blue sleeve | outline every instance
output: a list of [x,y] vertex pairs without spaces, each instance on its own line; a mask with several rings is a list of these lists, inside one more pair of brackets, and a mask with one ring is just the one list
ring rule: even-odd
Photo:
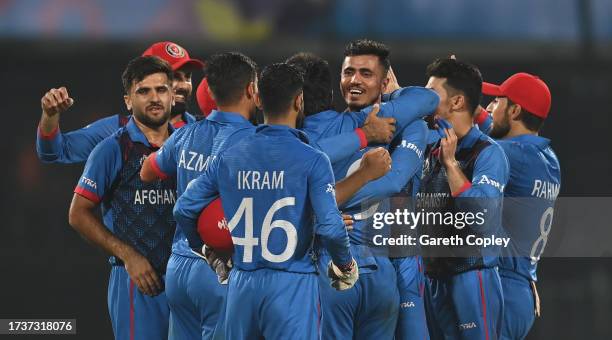
[[181,228],[186,235],[190,247],[196,249],[201,249],[204,244],[197,230],[197,220],[203,209],[219,196],[218,189],[218,182],[217,180],[220,158],[216,157],[202,175],[189,183],[185,191],[179,198],[176,203],[173,211],[177,226]]
[[471,179],[471,187],[460,194],[459,197],[484,198],[498,198],[503,197],[503,191],[509,179],[509,165],[505,154],[503,150],[499,145],[495,143],[483,149],[479,154],[474,166],[473,175]]
[[187,128],[183,128],[174,132],[164,143],[161,148],[151,155],[151,164],[154,170],[160,178],[166,178],[176,174],[177,162],[177,154],[176,141]]
[[[439,103],[439,97],[434,91],[421,87],[412,86],[399,89],[393,92],[389,101],[381,104],[378,116],[383,117],[391,117],[396,119],[396,132],[395,137],[400,134],[402,130],[412,122],[431,114],[436,110]],[[364,109],[370,112],[371,107]]]
[[346,265],[352,261],[352,257],[349,248],[349,239],[340,213],[337,207],[335,195],[335,183],[330,161],[324,154],[320,154],[313,164],[307,180],[308,182],[308,192],[310,203],[314,211],[316,223],[315,228],[315,233],[320,236],[322,242],[331,256],[333,263],[339,266]]
[[397,144],[391,155],[392,159],[392,169],[384,176],[367,184],[362,188],[347,202],[342,206],[345,208],[356,206],[367,201],[375,201],[387,198],[401,191],[415,174],[421,170],[423,162],[423,153],[427,145],[427,141],[428,131],[426,123],[422,120],[418,120],[407,126],[402,133],[401,138]]
[[38,156],[41,161],[49,163],[79,163],[85,161],[96,145],[119,129],[119,115],[113,115],[99,120],[83,128],[66,133],[62,133],[58,130],[49,136],[42,135],[39,128],[37,135],[36,147]]
[[106,139],[95,147],[88,158],[82,175],[79,180],[74,192],[98,204],[104,197],[122,168],[122,157],[120,147],[116,139],[112,137]]
[[326,138],[322,138],[310,144],[310,145],[326,154],[329,157],[331,164],[349,157],[361,149],[361,142],[359,136],[353,131],[333,136]]

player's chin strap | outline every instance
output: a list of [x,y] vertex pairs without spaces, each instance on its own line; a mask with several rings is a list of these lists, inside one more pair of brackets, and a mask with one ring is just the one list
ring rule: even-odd
[[540,317],[541,313],[540,304],[540,300],[539,295],[537,290],[536,285],[534,281],[531,281],[531,286],[534,297],[534,312],[536,317]]
[[211,268],[217,275],[219,283],[225,285],[228,283],[229,274],[233,266],[230,256],[225,256],[217,252],[213,249],[204,245],[202,248],[201,252],[191,249],[192,253],[205,260]]

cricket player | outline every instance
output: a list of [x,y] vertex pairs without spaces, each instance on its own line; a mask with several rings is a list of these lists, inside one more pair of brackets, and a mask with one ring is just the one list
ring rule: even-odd
[[[98,120],[83,128],[63,134],[59,128],[60,114],[70,108],[74,102],[65,87],[51,89],[42,98],[57,109],[49,111],[43,111],[39,124],[36,143],[38,156],[41,161],[51,163],[77,163],[84,162],[97,144],[120,128],[126,125],[130,118],[129,114],[118,114]],[[188,123],[195,121],[195,117],[187,112],[188,103],[191,97],[192,91],[191,75],[193,71],[204,68],[204,62],[191,58],[186,50],[177,44],[167,41],[153,44],[144,52],[142,56],[156,56],[165,60],[171,65],[174,72],[173,89],[175,96],[175,102],[171,112],[171,122],[175,128],[179,128]]]
[[494,138],[505,151],[510,167],[510,178],[504,192],[503,227],[511,239],[509,247],[503,249],[499,269],[504,296],[504,317],[502,329],[502,339],[524,339],[533,325],[536,316],[539,316],[539,299],[535,283],[537,279],[536,269],[539,259],[544,250],[551,229],[555,201],[559,192],[561,183],[559,162],[550,145],[550,140],[539,136],[539,132],[550,111],[551,103],[551,94],[545,82],[536,76],[526,73],[517,73],[510,77],[500,85],[483,83],[482,94],[495,97],[486,110],[486,119],[492,122],[489,135]]
[[[460,231],[456,225],[433,225],[428,231],[442,237],[465,236],[466,234],[483,235],[499,235],[501,231],[501,215],[503,191],[509,177],[507,160],[501,147],[472,124],[473,114],[481,96],[482,79],[477,67],[454,59],[438,59],[427,67],[428,86],[440,95],[440,104],[435,114],[441,135],[441,139],[431,147],[425,162],[419,195],[419,205],[431,212],[454,213],[471,207],[474,214],[480,211],[483,217],[483,224],[462,226]],[[445,252],[450,257],[438,257],[425,248],[426,295],[426,311],[430,334],[433,339],[494,339],[500,336],[503,309],[503,299],[501,285],[497,269],[498,259],[495,252],[485,252],[481,249],[473,249],[469,256],[452,256],[454,249],[446,246],[436,251],[451,249]]]
[[[142,182],[138,176],[143,158],[163,144],[173,130],[169,120],[173,97],[172,88],[173,71],[168,63],[156,57],[137,57],[129,63],[123,74],[126,108],[133,114],[126,125],[98,144],[89,157],[82,175],[75,190],[69,213],[69,222],[83,237],[111,254],[110,261],[112,267],[108,289],[108,306],[115,339],[167,339],[169,309],[164,290],[164,276],[171,249],[172,236],[175,230],[172,209],[176,200],[176,185],[173,179],[147,184]],[[102,209],[102,221],[97,217],[96,208],[100,204]],[[43,101],[43,110],[48,108]]]
[[[255,127],[249,122],[256,110],[255,96],[257,91],[257,65],[248,57],[239,53],[221,53],[211,57],[208,64],[208,82],[211,94],[220,108],[211,112],[206,119],[197,122],[177,131],[164,145],[160,150],[145,160],[140,177],[147,182],[163,178],[176,178],[179,197],[183,194],[189,183],[203,173],[219,153],[243,138],[254,133]],[[170,339],[212,339],[224,302],[227,288],[219,283],[215,272],[192,251],[181,228],[177,228],[174,240],[166,277],[167,294],[171,310]]]
[[312,255],[313,235],[317,235],[328,250],[332,259],[327,266],[332,285],[337,289],[350,289],[358,279],[358,269],[349,249],[348,236],[336,204],[334,178],[329,160],[325,154],[309,146],[307,136],[295,128],[303,113],[302,75],[296,67],[283,63],[270,65],[264,69],[258,82],[260,103],[263,109],[266,124],[258,127],[255,134],[227,150],[212,161],[205,173],[191,184],[176,203],[175,216],[186,233],[191,247],[198,249],[204,244],[196,232],[196,220],[201,210],[219,195],[223,198],[223,209],[229,218],[228,224],[235,246],[233,257],[234,268],[230,274],[226,310],[225,332],[228,339],[318,339],[320,335],[318,327],[320,318],[317,270]]
[[[360,268],[361,278],[354,290],[343,292],[337,292],[328,288],[329,284],[324,276],[320,274],[323,318],[322,329],[324,338],[392,338],[395,332],[400,304],[399,291],[395,289],[397,280],[394,266],[387,257],[372,255],[366,231],[370,206],[362,207],[367,202],[383,200],[400,191],[421,168],[422,152],[417,152],[419,143],[424,150],[427,130],[423,121],[414,121],[433,112],[437,106],[439,99],[433,91],[417,87],[398,89],[394,99],[380,106],[380,117],[393,117],[396,121],[395,137],[400,134],[396,143],[405,147],[395,148],[392,157],[392,170],[381,178],[366,185],[346,203],[342,205],[343,212],[355,216],[356,221],[349,235],[353,254]],[[305,130],[314,141],[321,137],[353,130],[358,127],[359,117],[363,120],[368,111],[367,107],[380,102],[381,96],[388,84],[387,73],[390,66],[387,47],[379,43],[367,40],[353,42],[347,46],[341,78],[341,90],[350,111],[344,114],[333,111],[326,111],[307,117]],[[336,179],[341,179],[350,174],[357,168],[370,143],[366,140],[350,155],[332,163]],[[322,264],[329,259],[324,250],[321,255]],[[386,146],[392,137],[378,142]],[[425,329],[423,316],[420,328]],[[412,264],[417,272],[416,261]],[[373,204],[375,212],[378,206]],[[424,313],[421,304],[421,316]],[[427,334],[426,329],[420,333]]]

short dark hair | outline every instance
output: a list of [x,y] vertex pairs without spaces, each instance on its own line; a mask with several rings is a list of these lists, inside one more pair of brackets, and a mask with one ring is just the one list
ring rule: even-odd
[[352,41],[345,47],[344,54],[345,57],[352,56],[370,55],[374,55],[378,57],[380,63],[383,67],[386,73],[389,69],[391,64],[389,56],[390,56],[390,50],[385,44],[375,41],[367,39],[360,39]]
[[304,92],[304,114],[307,116],[331,109],[333,105],[333,101],[332,78],[330,69],[327,61],[314,54],[305,52],[301,52],[294,55],[287,59],[286,63],[294,66],[300,70],[304,79],[303,94]]
[[477,67],[471,64],[453,59],[447,58],[442,59],[437,59],[427,67],[426,73],[428,77],[446,78],[446,85],[447,90],[462,92],[465,96],[467,100],[467,110],[473,115],[482,98],[482,77],[480,72]]
[[255,80],[257,69],[255,62],[243,54],[238,52],[226,52],[211,56],[207,61],[207,70],[206,70],[209,87],[213,94],[216,102],[220,105],[227,105],[239,100],[243,92],[250,82]]
[[122,75],[122,81],[125,93],[129,95],[134,81],[139,82],[143,80],[147,76],[158,73],[165,73],[170,83],[173,81],[173,72],[171,66],[164,60],[155,56],[140,56],[131,60],[127,65]]
[[259,95],[265,116],[281,116],[285,114],[289,108],[293,100],[303,89],[304,81],[301,72],[294,66],[284,63],[276,63],[265,67],[258,82]]
[[[538,132],[542,127],[544,123],[544,119],[535,115],[530,112],[526,111],[521,105],[521,111],[518,117],[523,123],[527,129],[531,131]],[[507,98],[507,111],[511,105],[519,105]]]

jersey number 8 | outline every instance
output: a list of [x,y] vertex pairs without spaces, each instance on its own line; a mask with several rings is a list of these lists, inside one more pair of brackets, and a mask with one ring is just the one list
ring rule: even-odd
[[[271,262],[278,263],[286,261],[292,257],[295,251],[297,244],[297,230],[291,222],[284,220],[272,220],[275,213],[283,207],[295,205],[295,197],[285,197],[274,202],[266,214],[261,227],[261,254],[264,259]],[[243,215],[245,219],[245,234],[243,238],[231,236],[234,244],[244,246],[243,262],[248,263],[252,262],[253,256],[253,248],[259,244],[259,239],[253,236],[253,197],[244,197],[235,214],[228,223],[230,233],[242,219]],[[273,254],[268,248],[268,239],[273,229],[280,228],[285,231],[287,238],[287,243],[284,250],[279,254]]]

